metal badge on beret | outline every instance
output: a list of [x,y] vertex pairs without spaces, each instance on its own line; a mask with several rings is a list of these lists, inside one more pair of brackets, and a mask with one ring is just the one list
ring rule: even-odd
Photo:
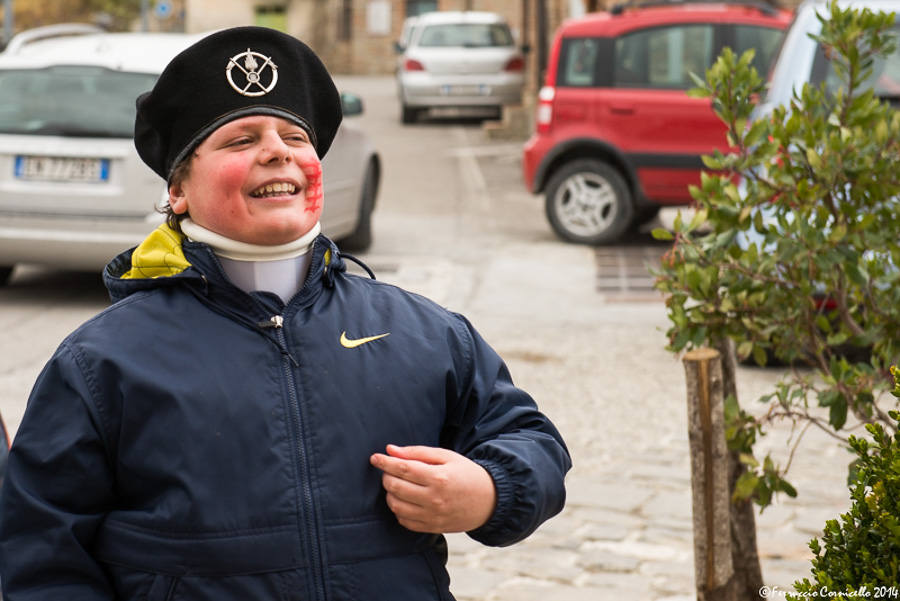
[[[278,80],[278,72],[277,67],[271,58],[257,52],[253,52],[248,48],[246,52],[238,54],[231,58],[226,69],[226,76],[231,87],[240,94],[249,97],[257,97],[266,95],[274,88]],[[239,70],[237,76],[233,75],[234,66]],[[243,58],[244,60],[243,67],[238,61]],[[261,66],[257,58],[263,61]]]

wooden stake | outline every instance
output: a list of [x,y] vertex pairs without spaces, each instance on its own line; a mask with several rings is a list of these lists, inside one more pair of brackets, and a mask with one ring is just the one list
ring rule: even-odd
[[730,464],[724,428],[724,411],[721,357],[719,352],[710,348],[702,348],[686,353],[683,360],[686,374],[688,398],[688,421],[692,474],[693,518],[696,586],[699,601],[730,601],[735,599],[732,578],[734,573],[731,544],[731,511],[729,477]]

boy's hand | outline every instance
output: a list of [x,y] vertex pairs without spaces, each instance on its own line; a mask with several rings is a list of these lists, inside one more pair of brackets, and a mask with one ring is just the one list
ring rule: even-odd
[[387,493],[387,502],[400,524],[412,531],[434,533],[467,532],[484,525],[492,515],[496,504],[496,492],[492,478],[482,466],[455,452],[441,448],[418,446],[400,447],[388,444],[386,454],[373,454],[370,459],[372,465],[383,471],[383,485]]

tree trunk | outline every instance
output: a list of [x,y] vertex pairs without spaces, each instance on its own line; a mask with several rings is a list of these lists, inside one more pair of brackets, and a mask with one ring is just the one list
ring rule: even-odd
[[[734,577],[736,584],[737,600],[758,600],[763,581],[757,546],[754,505],[750,499],[731,504],[732,556],[735,569]],[[721,355],[724,397],[733,396],[737,399],[736,369],[737,363],[733,342],[728,339],[719,339],[714,341],[714,345]],[[729,455],[730,468],[729,489],[733,491],[738,479],[748,468],[739,461],[739,454],[732,451]]]

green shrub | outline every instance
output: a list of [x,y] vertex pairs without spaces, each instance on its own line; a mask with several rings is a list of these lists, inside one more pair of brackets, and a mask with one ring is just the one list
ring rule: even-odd
[[[736,498],[751,498],[764,508],[779,491],[793,496],[795,490],[783,480],[787,468],[770,459],[753,457],[754,442],[773,421],[791,422],[801,434],[791,439],[795,446],[808,426],[817,426],[846,444],[846,423],[879,423],[889,432],[896,428],[887,411],[898,406],[889,394],[892,384],[888,367],[900,363],[900,208],[900,114],[863,84],[872,75],[874,57],[894,52],[894,15],[830,5],[819,40],[828,50],[842,85],[835,95],[807,84],[791,101],[763,119],[753,119],[754,100],[764,92],[765,82],[751,66],[752,54],[736,55],[727,48],[691,95],[711,98],[712,106],[727,127],[731,150],[703,157],[708,170],[700,186],[691,190],[698,206],[693,220],[676,220],[674,232],[655,230],[656,237],[674,240],[657,271],[657,288],[667,294],[669,347],[674,353],[730,339],[740,356],[765,364],[771,356],[792,367],[772,393],[760,399],[769,405],[759,418],[741,408],[733,397],[727,401],[729,443],[749,468],[735,486]],[[847,347],[867,350],[861,357],[847,356]],[[750,242],[736,244],[742,236]]]
[[[792,599],[823,598],[900,598],[900,512],[900,435],[887,435],[880,423],[865,425],[873,440],[873,444],[862,438],[850,435],[849,444],[858,457],[850,480],[851,506],[848,512],[826,523],[821,542],[814,538],[809,545],[815,556],[812,561],[812,579],[806,578],[795,583],[794,588],[800,594],[788,596]],[[890,415],[896,426],[900,413],[891,410]],[[899,372],[894,369],[895,379]]]

